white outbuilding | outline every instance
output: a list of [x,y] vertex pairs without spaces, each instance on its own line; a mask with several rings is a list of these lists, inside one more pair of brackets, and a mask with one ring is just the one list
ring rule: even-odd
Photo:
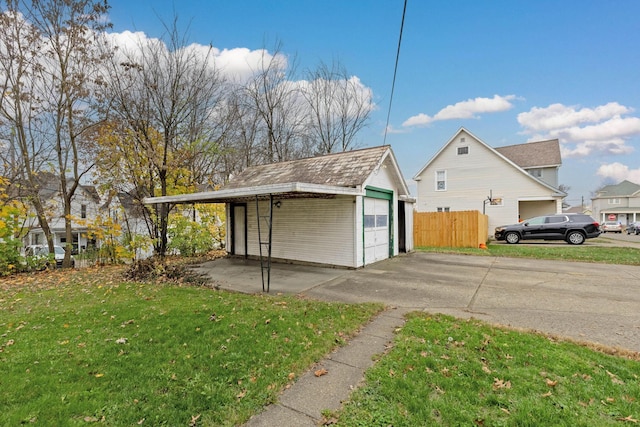
[[273,259],[355,268],[359,268],[413,249],[413,212],[415,200],[410,195],[394,154],[388,145],[259,166],[249,167],[220,190],[215,191],[145,199],[147,203],[225,203],[227,218],[227,249],[232,256],[258,257],[269,262]]

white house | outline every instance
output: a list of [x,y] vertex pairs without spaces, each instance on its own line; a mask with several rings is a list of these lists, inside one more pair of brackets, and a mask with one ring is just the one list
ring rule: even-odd
[[592,208],[594,216],[601,222],[610,221],[620,222],[625,225],[631,222],[640,221],[640,185],[625,180],[617,184],[605,186],[598,190],[592,199]]
[[219,191],[215,191],[145,199],[145,203],[226,203],[227,217],[227,247],[231,255],[251,257],[264,257],[270,246],[272,258],[277,259],[357,268],[413,249],[413,207],[414,203],[391,148],[387,146],[376,147],[248,168]]
[[420,170],[413,178],[417,183],[417,197],[416,212],[456,211],[475,210],[485,213],[489,218],[488,235],[492,235],[495,227],[506,224],[510,224],[535,216],[562,212],[562,200],[567,194],[558,189],[558,172],[561,162],[558,140],[535,142],[497,148],[493,148],[464,128],[460,128]]
[[[95,188],[90,185],[79,185],[76,191],[71,204],[72,228],[72,252],[76,253],[83,250],[92,245],[96,245],[96,240],[87,236],[88,229],[87,224],[92,222],[99,215],[100,205],[100,198]],[[54,176],[40,187],[40,197],[44,201],[49,227],[51,231],[55,245],[66,246],[66,236],[63,200],[56,180]],[[23,241],[24,245],[47,244],[46,238],[35,214],[32,211],[28,217],[29,223],[27,224],[28,232]]]

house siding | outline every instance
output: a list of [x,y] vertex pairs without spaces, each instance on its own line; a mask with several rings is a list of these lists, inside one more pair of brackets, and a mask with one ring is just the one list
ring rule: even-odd
[[[354,224],[355,208],[354,197],[337,197],[333,199],[308,198],[302,199],[281,199],[281,208],[274,207],[272,237],[272,257],[282,259],[350,267],[357,266],[354,259],[355,247]],[[257,215],[255,202],[248,202],[247,207],[247,253],[251,256],[259,256]],[[260,215],[268,215],[269,201],[260,201]],[[263,236],[267,236],[267,225],[264,220],[261,225]]]
[[[489,217],[488,234],[491,234],[494,228],[500,225],[515,223],[519,220],[520,201],[549,201],[549,213],[558,212],[558,204],[553,198],[553,191],[539,183],[517,169],[467,132],[461,131],[428,165],[417,178],[417,212],[435,212],[440,207],[447,207],[452,211],[475,210],[486,213]],[[435,173],[440,170],[446,171],[446,191],[435,191]],[[502,198],[502,205],[496,206],[485,203],[490,195],[495,199]],[[457,147],[469,146],[468,154],[458,156]],[[463,137],[465,142],[460,142]]]

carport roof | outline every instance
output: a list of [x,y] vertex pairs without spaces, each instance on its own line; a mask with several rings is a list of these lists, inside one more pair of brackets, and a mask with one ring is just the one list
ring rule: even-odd
[[290,161],[250,167],[234,178],[220,190],[171,196],[145,198],[144,203],[216,203],[235,202],[259,198],[267,198],[271,195],[283,198],[333,197],[337,195],[348,195],[355,196],[364,194],[363,185],[370,175],[386,161],[390,161],[398,176],[398,182],[402,189],[399,195],[400,200],[412,201],[405,183],[389,146],[374,147]]
[[291,183],[271,184],[248,187],[227,189],[225,186],[222,190],[160,197],[145,198],[144,203],[220,203],[237,202],[255,199],[257,197],[262,199],[267,198],[271,195],[278,195],[279,198],[326,197],[331,197],[337,195],[358,195],[362,194],[360,190],[356,188],[352,188],[329,186],[296,182]]

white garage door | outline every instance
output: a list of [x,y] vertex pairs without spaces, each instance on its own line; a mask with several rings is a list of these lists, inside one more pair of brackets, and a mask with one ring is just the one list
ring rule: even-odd
[[389,200],[364,197],[364,234],[365,264],[368,264],[385,259],[389,257]]

